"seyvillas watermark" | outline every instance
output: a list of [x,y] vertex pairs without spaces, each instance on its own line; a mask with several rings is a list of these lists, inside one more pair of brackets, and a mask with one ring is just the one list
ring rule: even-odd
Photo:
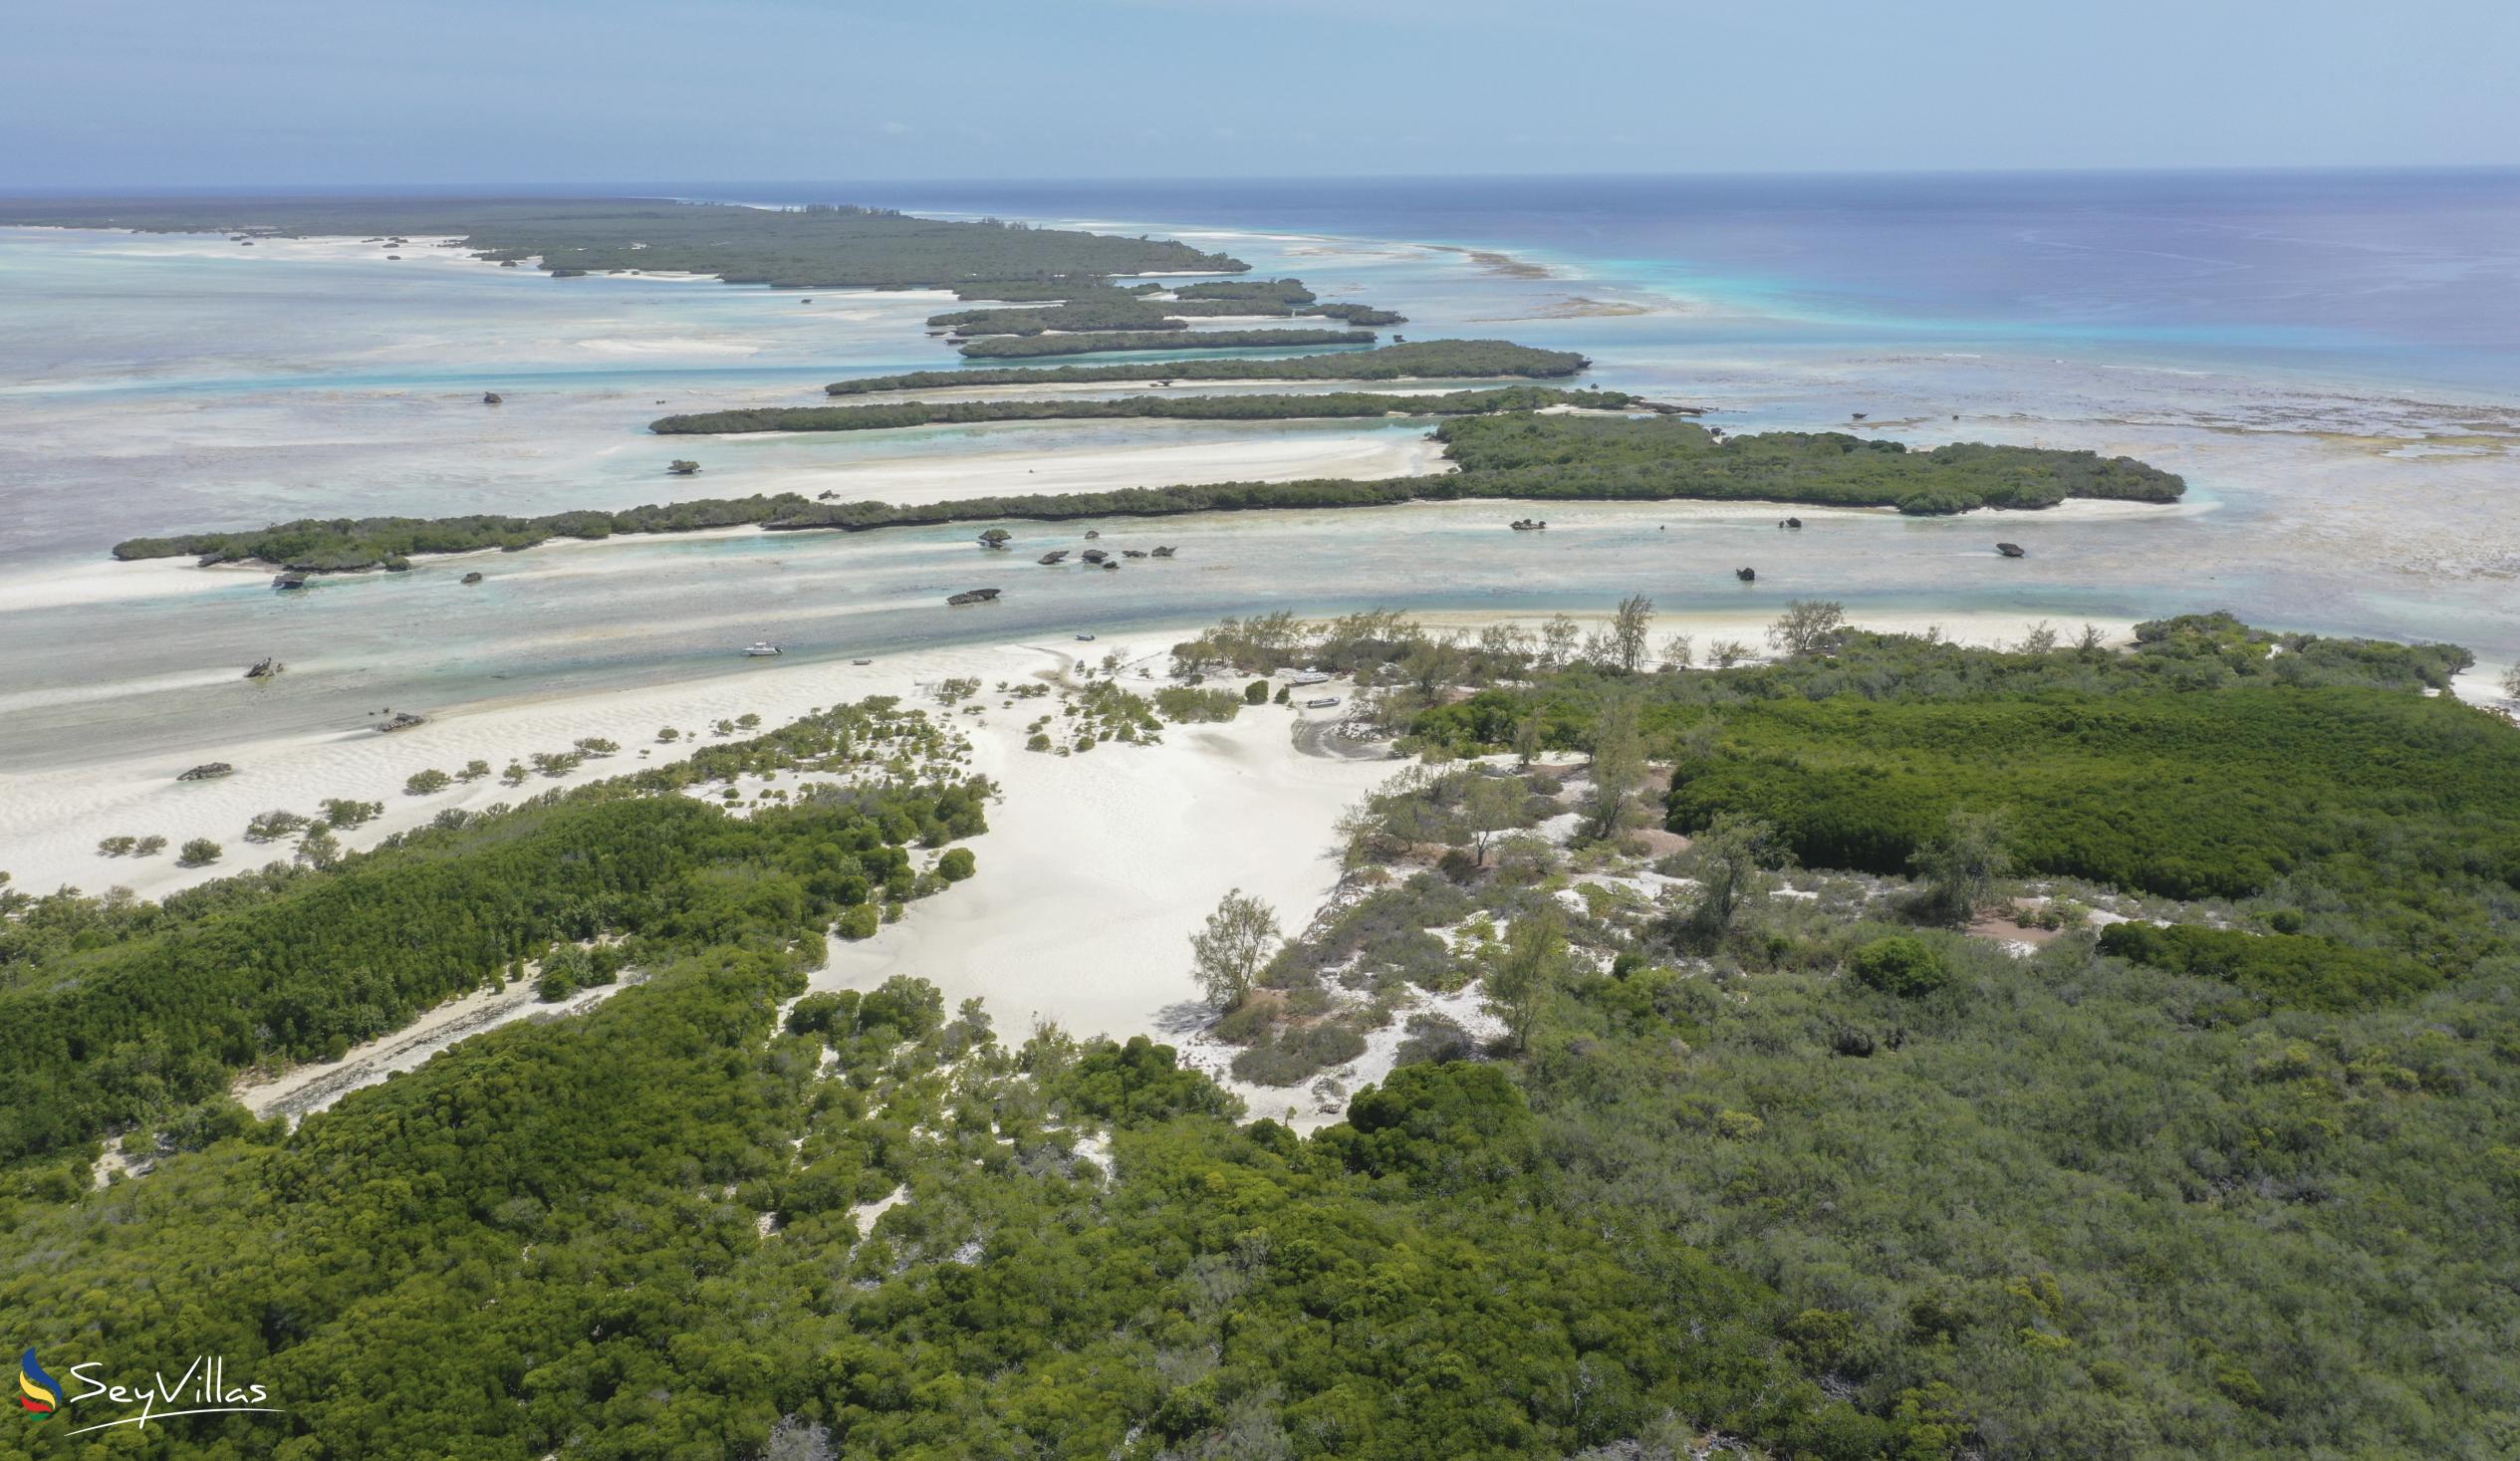
[[162,1371],[152,1372],[146,1384],[114,1383],[103,1375],[104,1362],[92,1361],[70,1365],[67,1372],[76,1389],[69,1391],[45,1369],[31,1345],[22,1354],[19,1369],[20,1405],[38,1418],[64,1413],[67,1406],[90,1406],[93,1401],[120,1407],[139,1406],[137,1412],[75,1426],[63,1434],[75,1435],[124,1426],[146,1427],[150,1422],[181,1416],[242,1413],[286,1413],[266,1402],[270,1397],[264,1385],[230,1382],[223,1356],[198,1356],[172,1380]]

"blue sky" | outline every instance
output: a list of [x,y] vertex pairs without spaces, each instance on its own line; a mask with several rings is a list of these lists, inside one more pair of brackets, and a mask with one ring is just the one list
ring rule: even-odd
[[1906,6],[1837,0],[726,0],[668,5],[649,0],[30,0],[12,7],[0,53],[0,187],[568,183],[661,179],[952,178],[2520,163],[2520,4],[2512,0],[1919,0]]

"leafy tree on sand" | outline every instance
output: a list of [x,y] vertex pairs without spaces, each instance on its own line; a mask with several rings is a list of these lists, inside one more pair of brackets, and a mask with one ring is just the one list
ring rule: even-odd
[[1249,998],[1260,970],[1284,939],[1276,914],[1266,903],[1235,888],[1226,893],[1190,940],[1195,976],[1209,1002],[1230,1013]]

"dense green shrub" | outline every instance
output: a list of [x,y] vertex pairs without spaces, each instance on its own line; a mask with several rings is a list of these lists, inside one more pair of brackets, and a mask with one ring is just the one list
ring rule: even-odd
[[1869,987],[1900,997],[1915,997],[1934,992],[1949,982],[1949,969],[1932,946],[1912,935],[1892,935],[1873,940],[1857,949],[1847,961],[1848,974]]
[[2157,926],[2140,921],[2108,925],[2100,936],[2100,951],[2177,972],[2231,982],[2279,1006],[2338,1011],[2366,1008],[2426,990],[2439,982],[2443,972],[2398,955],[2347,945],[2330,938],[2279,933],[2257,933],[2187,924]]

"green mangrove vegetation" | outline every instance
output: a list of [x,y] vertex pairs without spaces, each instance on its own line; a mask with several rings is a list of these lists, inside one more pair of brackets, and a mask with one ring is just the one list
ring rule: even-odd
[[748,908],[777,909],[792,925],[916,890],[908,844],[933,848],[981,830],[985,782],[944,779],[867,786],[833,783],[741,822],[676,792],[746,772],[777,768],[846,771],[874,752],[930,761],[934,733],[921,714],[880,699],[810,717],[762,737],[704,748],[687,760],[531,802],[478,828],[463,814],[319,873],[303,868],[250,875],[147,904],[38,898],[0,928],[0,1094],[24,1117],[0,1133],[0,1167],[86,1148],[103,1129],[155,1119],[225,1093],[230,1078],[249,1068],[337,1058],[351,1045],[398,1029],[421,1010],[495,980],[565,943],[627,938],[630,962],[666,958],[710,943]]
[[[126,540],[113,550],[123,560],[192,555],[206,564],[258,560],[312,573],[377,567],[417,554],[524,548],[555,537],[586,539],[741,525],[780,530],[852,530],[1005,519],[1043,521],[1234,511],[1375,507],[1424,501],[1504,500],[1644,502],[1712,498],[1897,507],[1902,512],[1959,512],[1985,505],[2031,508],[2079,495],[2172,501],[2185,487],[2180,478],[2126,458],[2100,459],[2092,453],[1961,444],[1910,454],[1899,443],[1798,433],[1736,437],[1719,443],[1701,427],[1668,418],[1628,419],[1515,411],[1495,416],[1453,415],[1436,430],[1450,453],[1470,455],[1457,472],[1374,480],[1326,479],[1115,489],[1099,492],[984,497],[911,505],[820,502],[790,494],[519,517],[308,519],[247,532],[218,532]],[[1506,427],[1504,452],[1483,438],[1459,439],[1462,429],[1492,422]],[[1582,429],[1593,424],[1620,428],[1599,435]]]
[[[2480,1337],[2517,1325],[2520,1186],[2520,728],[2429,692],[2466,663],[2459,649],[2261,633],[2218,614],[2147,623],[2128,651],[2041,634],[2000,651],[1863,631],[1810,605],[1778,622],[1773,662],[1701,670],[1638,595],[1600,627],[1434,632],[1393,613],[1230,621],[1180,646],[1192,696],[1259,703],[1244,675],[1332,666],[1425,757],[1345,823],[1347,888],[1330,915],[1286,940],[1266,906],[1221,904],[1206,948],[1238,1073],[1330,1102],[1338,1117],[1310,1136],[1262,1118],[1163,1047],[1036,1028],[1019,1043],[915,978],[806,993],[829,937],[989,868],[955,846],[982,827],[983,799],[919,716],[874,700],[629,778],[420,831],[319,867],[244,873],[156,903],[0,889],[0,1304],[52,1364],[214,1351],[285,1413],[161,1416],[150,1427],[185,1456],[910,1456],[1672,1457],[1705,1451],[1840,1461],[2472,1453],[2520,1412],[2520,1361]],[[234,1071],[320,1056],[465,988],[552,978],[626,985],[586,1014],[503,1026],[302,1120],[258,1119],[224,1095]],[[736,817],[682,793],[769,768],[861,775]],[[1406,1022],[1393,1068],[1351,1092],[1312,1075],[1358,1056],[1377,1021]],[[50,1420],[11,1430],[12,1455],[86,1454]],[[2235,880],[2154,872],[2228,854],[2263,865]],[[1472,993],[1493,1035],[1420,1006]],[[108,1139],[139,1175],[91,1178]]]
[[1360,304],[1317,304],[1300,306],[1215,300],[1151,301],[1128,292],[1109,290],[1043,306],[962,310],[930,316],[925,323],[931,328],[949,328],[965,336],[1036,335],[1049,331],[1156,331],[1184,329],[1189,319],[1229,317],[1334,318],[1353,326],[1388,326],[1406,322],[1397,312]]
[[671,415],[649,423],[657,434],[687,434],[887,429],[923,425],[1066,419],[1157,418],[1195,420],[1308,419],[1466,414],[1560,407],[1619,410],[1645,405],[1639,397],[1617,391],[1517,386],[1423,394],[1339,391],[1303,394],[1137,395],[1117,398],[926,402],[910,401],[864,406],[764,407]]
[[1211,281],[1175,286],[1169,292],[1179,299],[1264,303],[1293,306],[1314,304],[1318,297],[1299,279],[1287,278],[1275,280],[1245,280]]
[[1056,335],[988,336],[958,346],[959,354],[972,359],[1026,358],[1112,352],[1210,349],[1262,349],[1370,345],[1378,338],[1372,330],[1295,329],[1285,330],[1160,331]]
[[1373,350],[1288,358],[1185,360],[1176,362],[1037,367],[988,367],[904,372],[833,382],[824,388],[833,395],[989,385],[1059,384],[1102,381],[1273,379],[1296,380],[1385,380],[1410,378],[1555,377],[1575,375],[1590,365],[1589,360],[1577,353],[1539,350],[1498,340],[1443,340],[1384,346]]
[[1031,307],[961,310],[927,317],[926,324],[929,328],[947,328],[967,336],[1033,336],[1049,331],[1076,332],[1109,331],[1175,331],[1187,328],[1185,321],[1163,304],[1145,301],[1135,296],[1113,291],[1104,296]]
[[1524,482],[1529,490],[1485,495],[1564,496],[1630,500],[1692,498],[1893,507],[1907,514],[1947,514],[1985,507],[2036,509],[2077,497],[2171,503],[2184,493],[2183,478],[2127,457],[2103,458],[2092,452],[1959,443],[1911,453],[1902,442],[1833,433],[1772,432],[1723,437],[1693,422],[1665,417],[1631,419],[1530,414],[1444,422],[1435,433],[1464,474]]
[[[2437,692],[2469,659],[2459,648],[2264,633],[2215,613],[2145,623],[2128,651],[2036,630],[2004,650],[1854,630],[1827,605],[1798,605],[1773,627],[1774,662],[1701,670],[1685,635],[1652,645],[1652,604],[1637,595],[1589,636],[1571,619],[1440,633],[1381,611],[1304,625],[1281,613],[1225,623],[1176,649],[1177,668],[1232,677],[1303,664],[1339,670],[1424,761],[1348,819],[1349,895],[1269,961],[1210,1034],[1245,1048],[1236,1071],[1291,1086],[1346,1058],[1339,1036],[1405,1021],[1404,1060],[1504,1059],[1518,1068],[1556,1199],[1636,1242],[1699,1245],[1782,1294],[1780,1331],[1827,1368],[1837,1391],[1949,1426],[1913,1453],[1993,1457],[2455,1452],[2502,1430],[2520,1393],[2520,1362],[2467,1337],[2520,1320],[2513,1291],[2475,1280],[2520,1258],[2520,1234],[2498,1216],[2520,1190],[2509,1128],[2520,1109],[2520,807],[2497,790],[2520,771],[2520,728]],[[1503,1033],[1489,1039],[1423,1008],[1475,979]],[[1851,1438],[1768,1454],[1898,1455]]]
[[735,283],[794,288],[901,288],[954,286],[973,281],[1052,281],[1153,271],[1239,269],[1240,262],[1173,242],[1034,227],[995,220],[951,221],[918,218],[891,210],[830,205],[783,210],[650,199],[341,198],[13,199],[0,201],[0,224],[286,236],[455,237],[466,250],[487,260],[538,260],[557,276],[609,272],[693,272]]

